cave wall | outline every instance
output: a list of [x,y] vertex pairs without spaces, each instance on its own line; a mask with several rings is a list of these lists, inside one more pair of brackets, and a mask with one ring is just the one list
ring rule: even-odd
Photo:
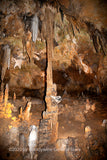
[[[46,79],[45,75],[46,65],[46,24],[45,9],[48,4],[54,13],[54,37],[53,42],[54,46],[53,63],[53,80],[57,85],[59,90],[67,90],[69,93],[73,91],[78,91],[91,90],[95,92],[97,91],[99,92],[105,88],[106,88],[107,74],[107,54],[106,56],[107,48],[107,30],[106,26],[107,22],[106,18],[107,6],[106,1],[94,0],[96,1],[72,0],[67,0],[59,1],[61,0],[51,1],[53,0],[45,1],[38,1],[30,0],[16,1],[18,0],[5,1],[1,0],[0,3],[0,62],[1,74],[4,67],[5,52],[3,48],[8,45],[11,50],[10,61],[10,67],[9,69],[5,67],[4,76],[3,80],[4,84],[9,83],[10,92],[11,94],[15,93],[20,96],[25,94],[29,96],[29,91],[32,91],[32,95],[39,96],[44,94],[45,83]],[[32,21],[35,14],[36,13],[39,20],[39,25],[38,36],[36,42],[32,42],[31,34],[32,30]],[[21,59],[21,69],[20,65],[14,66],[17,64],[14,59]],[[29,63],[29,56],[33,60]],[[1,80],[2,83],[2,77]]]

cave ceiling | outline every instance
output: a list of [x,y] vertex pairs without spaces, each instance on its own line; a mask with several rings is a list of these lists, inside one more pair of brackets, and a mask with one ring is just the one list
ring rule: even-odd
[[8,16],[12,14],[15,16],[16,11],[18,16],[24,16],[25,15],[29,17],[34,15],[44,4],[49,4],[54,7],[57,8],[57,11],[60,11],[62,15],[62,18],[65,14],[66,15],[68,20],[69,20],[70,26],[73,30],[73,31],[75,35],[75,28],[79,33],[82,27],[83,28],[89,33],[89,34],[93,42],[96,52],[98,52],[98,45],[101,45],[102,51],[104,55],[106,51],[105,51],[107,39],[107,17],[106,19],[107,11],[107,1],[105,0],[61,0],[28,0],[30,1],[24,0],[20,1],[16,0],[5,1],[1,0],[0,5],[1,14],[1,18],[7,14]]

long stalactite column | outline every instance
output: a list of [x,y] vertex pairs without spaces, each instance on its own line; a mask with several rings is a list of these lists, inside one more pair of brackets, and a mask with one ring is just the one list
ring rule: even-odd
[[53,29],[54,23],[54,10],[49,6],[47,6],[45,11],[46,15],[46,26],[47,34],[46,32],[47,38],[46,37],[47,45],[46,47],[47,51],[47,60],[48,64],[47,69],[47,83],[45,102],[46,100],[46,111],[43,112],[43,119],[46,119],[48,122],[48,131],[49,129],[51,133],[50,137],[50,141],[51,143],[55,143],[57,139],[58,135],[58,105],[53,103],[52,101],[52,97],[50,96],[56,96],[57,94],[56,84],[53,84],[53,80],[52,67],[53,48],[53,43],[54,27]]
[[53,78],[52,73],[52,63],[53,47],[53,31],[54,33],[53,26],[53,22],[54,24],[53,19],[53,14],[51,10],[49,10],[51,9],[47,7],[46,10],[46,18],[47,16],[46,20],[47,19],[46,23],[47,37],[46,39],[47,43],[46,47],[48,48],[46,48],[47,54],[47,59],[48,63],[47,70],[47,83],[46,94],[47,110],[49,111],[51,110],[50,106],[51,108],[51,101],[49,99],[50,95],[52,95]]

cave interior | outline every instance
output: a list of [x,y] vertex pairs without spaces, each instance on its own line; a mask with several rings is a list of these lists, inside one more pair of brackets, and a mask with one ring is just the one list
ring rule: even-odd
[[0,0],[0,160],[28,160],[32,159],[39,160],[101,160],[106,160],[107,142],[107,59],[107,0],[23,0]]

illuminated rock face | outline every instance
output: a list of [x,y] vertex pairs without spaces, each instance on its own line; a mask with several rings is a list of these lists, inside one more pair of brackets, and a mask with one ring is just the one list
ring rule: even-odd
[[[57,84],[58,89],[66,89],[70,92],[80,90],[88,90],[88,86],[91,85],[92,90],[96,90],[100,93],[102,88],[100,87],[106,88],[107,75],[106,77],[107,67],[107,56],[102,56],[106,54],[107,49],[106,22],[106,5],[103,0],[100,4],[97,0],[84,2],[84,0],[79,1],[75,0],[71,0],[63,1],[58,0],[58,2],[49,0],[48,3],[53,5],[53,7],[50,7],[52,11],[55,15],[54,20],[54,25],[53,40],[54,44],[53,67],[54,71],[63,72],[67,73],[68,70],[71,66],[72,70],[65,79],[65,83],[60,85],[57,83],[57,79],[62,82],[63,77],[61,78],[57,76],[53,72],[53,82]],[[42,1],[42,5],[37,1],[30,0],[32,1],[28,2],[25,0],[18,2],[12,0],[11,2],[7,0],[6,2],[0,1],[0,17],[1,19],[0,24],[1,28],[0,33],[0,51],[5,51],[5,55],[7,50],[10,55],[10,61],[8,58],[8,63],[4,64],[2,52],[0,54],[1,80],[5,80],[5,84],[9,82],[9,86],[11,95],[15,92],[18,96],[22,96],[26,90],[33,90],[37,89],[43,95],[45,86],[43,77],[39,76],[41,71],[46,71],[46,42],[48,26],[46,26],[47,20],[45,13],[45,9],[46,7],[45,2],[47,1]],[[26,59],[19,59],[17,58],[22,52]],[[70,81],[72,81],[70,87],[66,86]],[[32,61],[29,66],[28,57]],[[32,42],[33,36],[36,41],[37,42]],[[55,8],[57,8],[59,12],[55,12]],[[39,53],[39,56],[35,56],[35,53]],[[12,58],[15,58],[13,63]],[[96,76],[96,82],[94,81]],[[8,56],[5,56],[6,59]]]

